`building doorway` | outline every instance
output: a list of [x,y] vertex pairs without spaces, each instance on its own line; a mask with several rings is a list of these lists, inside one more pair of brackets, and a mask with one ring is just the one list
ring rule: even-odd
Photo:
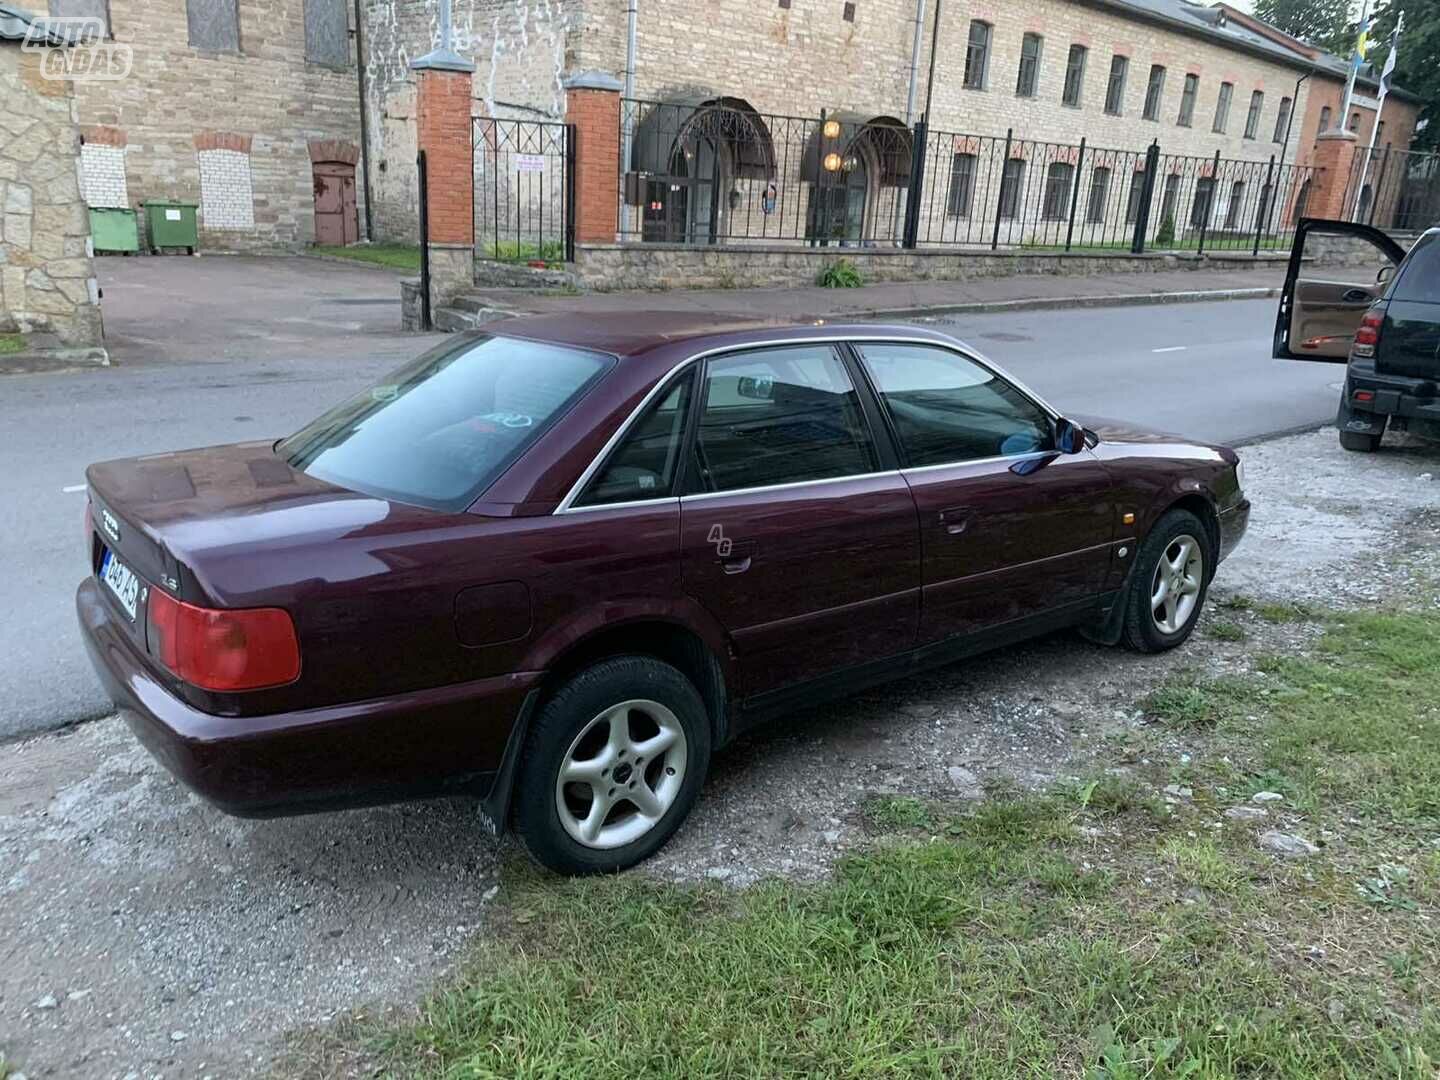
[[313,163],[315,214],[315,240],[318,245],[343,246],[357,242],[359,237],[355,176],[355,166],[349,163],[334,161]]

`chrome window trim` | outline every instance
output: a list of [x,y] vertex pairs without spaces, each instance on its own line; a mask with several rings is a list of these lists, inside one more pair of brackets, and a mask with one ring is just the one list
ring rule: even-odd
[[[655,498],[575,507],[575,502],[608,457],[663,389],[686,368],[711,356],[796,345],[871,343],[932,346],[949,351],[977,364],[1013,387],[1042,409],[1053,422],[1062,417],[1049,403],[1012,375],[1001,370],[985,356],[965,343],[882,334],[838,334],[823,336],[763,340],[748,343],[717,346],[694,354],[677,363],[659,379],[600,450],[554,510],[553,515],[582,513],[686,501],[847,481],[1028,458],[1052,451],[1035,451],[901,469],[876,471],[837,477],[733,489],[721,492],[703,492],[685,496],[659,496]],[[865,359],[856,351],[862,366]]]

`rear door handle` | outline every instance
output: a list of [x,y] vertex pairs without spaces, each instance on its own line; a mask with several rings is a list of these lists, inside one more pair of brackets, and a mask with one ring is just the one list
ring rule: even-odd
[[721,565],[725,574],[730,575],[744,573],[749,569],[752,563],[752,559],[749,555],[741,558],[734,558],[722,560]]
[[1350,303],[1354,303],[1367,302],[1371,300],[1371,293],[1367,290],[1358,288],[1354,288],[1343,293],[1341,298],[1343,302]]
[[967,508],[952,508],[940,511],[939,516],[939,521],[949,535],[960,535],[966,530],[971,516],[971,511]]

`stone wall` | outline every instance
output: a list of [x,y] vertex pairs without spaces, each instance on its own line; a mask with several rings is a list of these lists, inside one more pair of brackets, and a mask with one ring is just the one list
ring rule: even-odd
[[1185,255],[1165,254],[1062,254],[1025,251],[889,250],[793,248],[696,248],[673,245],[586,245],[578,247],[574,276],[581,287],[599,291],[812,286],[825,266],[843,257],[855,265],[867,283],[936,280],[962,280],[1036,274],[1084,277],[1092,274],[1130,272],[1138,274],[1181,269],[1217,269],[1283,265],[1286,256]]
[[[307,60],[305,14],[323,4],[344,21],[349,0],[246,0],[239,4],[238,48],[200,48],[191,44],[190,9],[202,10],[203,0],[110,0],[109,16],[114,42],[134,50],[131,74],[119,82],[78,82],[75,94],[86,141],[105,147],[96,156],[110,182],[92,185],[108,205],[114,198],[114,158],[123,161],[123,191],[131,206],[150,199],[172,199],[197,203],[201,249],[255,251],[300,249],[314,241],[314,187],[309,142],[332,139],[354,146],[359,139],[359,96],[352,49],[345,66]],[[364,179],[357,168],[357,199],[362,230],[364,219]],[[311,37],[333,60],[334,39]],[[228,27],[210,21],[207,32]]]
[[80,137],[70,82],[40,78],[40,53],[21,50],[18,42],[0,40],[0,209],[0,332],[38,335],[37,342],[75,348],[100,346],[102,338],[101,315],[91,253],[89,223],[79,184]]

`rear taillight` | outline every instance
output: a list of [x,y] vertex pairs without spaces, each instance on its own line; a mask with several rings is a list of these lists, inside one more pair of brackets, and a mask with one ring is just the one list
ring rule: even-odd
[[1366,358],[1375,356],[1375,348],[1380,339],[1380,333],[1384,317],[1382,312],[1368,311],[1363,317],[1355,336],[1351,351],[1351,355]]
[[150,589],[148,604],[148,639],[150,652],[181,680],[203,689],[221,692],[252,690],[293,682],[300,674],[299,649],[293,622],[286,611],[276,608],[236,609],[206,609],[179,601],[157,588]]

